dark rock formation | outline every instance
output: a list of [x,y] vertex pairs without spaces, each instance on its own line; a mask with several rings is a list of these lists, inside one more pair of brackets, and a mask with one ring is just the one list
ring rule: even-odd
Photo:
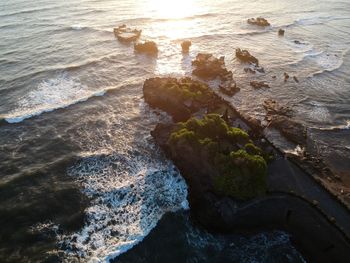
[[298,40],[294,40],[294,43],[298,45],[301,45],[302,43],[302,42]]
[[284,72],[284,81],[286,82],[289,78],[290,77],[288,73]]
[[267,114],[266,118],[269,122],[269,126],[275,128],[281,132],[287,139],[297,144],[302,145],[306,145],[306,127],[301,123],[296,121],[291,118],[292,114],[292,110],[289,108],[284,106],[280,106],[275,100],[268,99],[270,100],[265,100],[264,105],[265,110],[266,108]]
[[[192,117],[186,123],[174,124],[158,124],[152,134],[156,142],[174,162],[181,172],[189,187],[189,199],[192,218],[208,229],[213,231],[232,232],[260,231],[270,229],[278,229],[288,231],[291,235],[294,243],[310,262],[346,262],[349,255],[349,239],[335,226],[334,221],[329,219],[317,208],[317,204],[296,196],[285,193],[269,193],[262,195],[265,191],[264,180],[261,172],[264,171],[263,162],[267,157],[262,150],[255,146],[260,139],[253,143],[247,133],[239,129],[229,127],[226,122],[235,123],[244,117],[237,113],[233,120],[227,107],[222,117],[218,115],[206,115],[202,121]],[[271,99],[264,104],[270,116],[270,125],[274,125],[291,138],[300,141],[304,140],[303,134],[305,130],[290,120],[289,111],[279,105]],[[185,94],[176,88],[163,87],[167,82],[175,79],[157,79],[146,80],[151,82],[143,86],[146,98],[145,86],[160,86],[149,96],[159,96],[166,101],[162,104],[158,99],[152,98],[153,102],[164,107],[167,112],[176,115],[167,104],[170,94],[169,90],[175,89],[177,94]],[[224,100],[216,99],[214,94],[215,101],[207,100],[202,106],[207,103],[212,106],[205,107],[208,111],[216,106],[216,110],[226,104]],[[254,128],[254,118],[249,122],[240,122],[243,126],[247,124],[257,130],[261,129],[261,124],[257,121]],[[186,99],[180,95],[175,104],[185,104]],[[190,111],[192,115],[199,112]],[[192,87],[191,92],[197,90]],[[163,95],[164,89],[167,96]]]
[[114,29],[114,33],[118,40],[125,42],[130,42],[135,41],[141,36],[142,30],[133,29],[129,28],[125,25],[122,25]]
[[135,51],[142,53],[145,53],[151,55],[157,55],[158,53],[158,48],[156,43],[152,41],[147,41],[143,43],[135,43],[134,46]]
[[285,30],[281,29],[278,30],[278,35],[280,36],[284,36],[285,32]]
[[248,24],[255,25],[263,27],[270,26],[270,24],[265,18],[259,17],[257,18],[251,18],[247,20]]
[[226,83],[219,85],[219,90],[226,95],[231,96],[232,96],[241,90],[239,89],[241,88],[237,87],[236,82],[232,81],[231,83],[226,82]]
[[299,83],[299,81],[297,77],[295,76],[293,76],[294,81],[297,83]]
[[188,53],[190,48],[192,44],[191,41],[187,40],[185,42],[184,40],[181,44],[183,54],[184,53]]
[[281,115],[291,117],[292,115],[292,110],[288,107],[279,105],[276,100],[270,99],[266,99],[268,100],[265,100],[263,105],[265,109],[267,112],[268,116],[275,115]]
[[199,53],[194,61],[192,61],[192,64],[195,68],[192,73],[194,75],[204,79],[214,79],[218,77],[223,81],[226,81],[233,80],[232,76],[232,72],[227,70],[225,66],[224,57],[217,58],[212,55],[213,54],[203,53]]
[[256,71],[248,67],[246,67],[245,69],[244,67],[244,72],[249,73],[256,74]]
[[[152,135],[161,147],[166,150],[168,157],[173,160],[184,176],[190,188],[190,207],[207,192],[211,192],[220,195],[229,196],[241,200],[250,199],[264,194],[267,186],[266,182],[267,168],[262,150],[253,144],[247,133],[240,129],[229,127],[225,121],[217,114],[208,114],[201,120],[194,118],[189,119],[186,123],[181,123],[174,125],[172,131],[168,125],[158,125]],[[168,139],[165,143],[165,133],[168,133]]]
[[249,51],[245,50],[240,50],[242,49],[238,48],[236,50],[236,57],[243,62],[254,64],[257,66],[259,65],[259,63],[258,59],[250,54]]
[[251,81],[250,84],[253,88],[257,89],[264,88],[270,88],[270,86],[266,83],[262,81]]

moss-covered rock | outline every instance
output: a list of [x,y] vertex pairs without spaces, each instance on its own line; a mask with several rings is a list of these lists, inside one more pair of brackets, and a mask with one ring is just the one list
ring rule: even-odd
[[165,111],[173,117],[176,122],[188,120],[192,114],[202,108],[207,108],[217,100],[219,99],[207,85],[189,78],[175,79],[177,78],[152,78],[146,80],[143,87],[143,91],[145,100],[151,107],[158,108]]
[[[248,134],[242,130],[238,128],[229,127],[225,121],[217,114],[208,114],[201,120],[194,118],[189,119],[187,122],[178,124],[169,137],[168,144],[170,155],[184,164],[188,161],[187,165],[193,167],[193,173],[205,179],[206,183],[212,188],[206,189],[218,194],[228,196],[242,200],[250,199],[262,195],[266,191],[267,165],[264,156],[263,151],[250,140]],[[189,154],[201,157],[196,160],[195,166],[190,163],[193,159]],[[208,178],[210,178],[210,183],[208,184]]]

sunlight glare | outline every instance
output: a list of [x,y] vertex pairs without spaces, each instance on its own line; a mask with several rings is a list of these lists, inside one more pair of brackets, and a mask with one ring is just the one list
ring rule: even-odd
[[196,2],[198,0],[150,0],[152,6],[152,10],[155,14],[157,18],[172,19],[178,19],[186,17],[192,16],[199,13],[200,10]]

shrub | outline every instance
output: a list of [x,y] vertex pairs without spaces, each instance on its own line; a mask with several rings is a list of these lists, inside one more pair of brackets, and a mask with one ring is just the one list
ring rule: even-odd
[[[172,133],[169,139],[169,145],[174,152],[179,145],[186,145],[190,146],[195,154],[199,154],[205,151],[210,158],[209,162],[214,166],[218,173],[213,179],[214,191],[219,194],[230,196],[239,199],[249,199],[263,194],[266,190],[267,166],[263,151],[250,140],[248,134],[241,129],[229,127],[225,121],[218,114],[208,114],[201,120],[195,118],[191,118],[186,122],[178,124],[178,128]],[[227,143],[232,144],[236,150],[227,151],[227,147],[224,147]]]

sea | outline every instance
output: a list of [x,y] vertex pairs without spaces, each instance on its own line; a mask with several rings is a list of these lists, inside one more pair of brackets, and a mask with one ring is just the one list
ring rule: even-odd
[[[264,120],[263,100],[270,98],[292,108],[296,119],[306,125],[320,155],[326,160],[335,173],[350,174],[350,0],[176,0],[76,0],[64,1],[42,0],[0,0],[0,262],[158,262],[306,262],[292,243],[287,232],[273,231],[243,235],[226,235],[210,233],[193,224],[188,215],[187,186],[176,167],[167,159],[152,139],[150,132],[159,121],[169,121],[168,115],[150,108],[143,100],[142,87],[145,79],[156,76],[191,76],[191,62],[199,52],[208,52],[218,56],[225,56],[225,64],[242,90],[229,100],[243,113]],[[143,30],[141,40],[151,40],[157,43],[160,53],[155,57],[135,53],[133,45],[119,42],[113,34],[113,28],[123,24]],[[244,72],[244,65],[235,58],[235,51],[237,47],[247,49],[258,58],[266,73],[249,74]],[[247,24],[247,18],[263,16],[271,23],[271,27],[261,28]],[[266,80],[272,88],[255,90],[248,83],[252,80]],[[192,40],[190,54],[182,54],[180,44],[184,40]],[[285,37],[277,36],[278,29],[285,29]],[[286,83],[283,77],[285,71],[292,77]],[[292,76],[296,76],[299,82],[293,81]]]

